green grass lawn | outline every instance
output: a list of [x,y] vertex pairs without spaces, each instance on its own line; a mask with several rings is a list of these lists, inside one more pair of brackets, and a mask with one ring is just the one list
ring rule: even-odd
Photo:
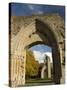
[[47,78],[43,79],[30,79],[26,80],[26,83],[47,83],[52,81],[52,79],[48,79]]

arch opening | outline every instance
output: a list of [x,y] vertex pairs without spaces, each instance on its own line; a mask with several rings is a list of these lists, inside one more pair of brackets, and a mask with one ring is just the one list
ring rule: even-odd
[[53,67],[52,52],[52,48],[44,44],[43,43],[43,42],[40,43],[36,42],[36,43],[31,45],[26,48],[27,55],[26,56],[26,72],[25,79],[26,77],[25,81],[26,79],[26,84],[34,83],[32,82],[34,81],[35,83],[39,83],[43,84],[44,83],[45,85],[46,82],[50,83],[48,82],[53,82]]

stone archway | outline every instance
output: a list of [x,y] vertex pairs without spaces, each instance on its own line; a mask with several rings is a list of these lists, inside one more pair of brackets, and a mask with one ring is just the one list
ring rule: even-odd
[[[54,81],[57,85],[58,84],[60,83],[61,75],[61,63],[60,50],[60,46],[58,42],[59,42],[59,37],[57,37],[59,32],[55,31],[57,29],[56,27],[58,26],[59,27],[61,26],[57,24],[59,23],[54,22],[54,20],[53,20],[52,24],[51,21],[52,17],[54,19],[54,18],[58,20],[59,18],[59,22],[61,22],[60,17],[56,15],[57,16],[51,16],[47,15],[49,16],[46,20],[46,16],[42,17],[38,16],[30,17],[32,18],[28,18],[26,19],[25,17],[25,19],[27,23],[27,19],[28,20],[30,21],[28,25],[25,22],[25,21],[21,22],[22,24],[23,22],[23,27],[22,25],[18,25],[22,27],[21,28],[19,32],[17,29],[18,33],[17,35],[17,32],[15,33],[14,27],[18,27],[14,25],[13,27],[14,21],[13,20],[18,18],[18,20],[21,18],[17,17],[12,17],[12,23],[11,23],[14,31],[11,31],[11,50],[10,55],[11,55],[10,59],[10,63],[9,76],[10,86],[14,87],[17,86],[21,85],[25,85],[25,67],[26,53],[25,49],[30,47],[39,43],[42,43],[47,45],[51,47],[52,48],[53,64],[53,83]],[[24,18],[24,17],[22,17],[22,21]],[[17,23],[19,22],[14,22],[16,23]],[[57,25],[55,25],[56,23]],[[60,40],[62,40],[61,38]]]

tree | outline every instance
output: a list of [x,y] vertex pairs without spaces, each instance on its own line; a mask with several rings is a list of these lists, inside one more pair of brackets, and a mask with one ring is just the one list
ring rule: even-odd
[[26,78],[32,77],[32,78],[37,76],[38,74],[39,65],[38,61],[36,61],[33,55],[33,52],[31,51],[26,51]]

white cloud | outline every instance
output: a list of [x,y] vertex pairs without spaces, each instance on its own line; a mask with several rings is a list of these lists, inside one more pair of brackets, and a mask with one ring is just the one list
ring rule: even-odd
[[29,9],[34,10],[34,9],[33,5],[28,5]]
[[34,6],[32,5],[28,5],[28,8],[32,11],[34,11],[34,14],[43,14],[44,13],[41,9],[41,7]]
[[50,52],[43,52],[37,51],[33,51],[34,56],[37,61],[39,61],[39,63],[43,63],[44,61],[45,55],[48,55],[50,58],[52,63],[52,53]]
[[43,60],[44,54],[38,51],[33,51],[35,59],[41,61]]

